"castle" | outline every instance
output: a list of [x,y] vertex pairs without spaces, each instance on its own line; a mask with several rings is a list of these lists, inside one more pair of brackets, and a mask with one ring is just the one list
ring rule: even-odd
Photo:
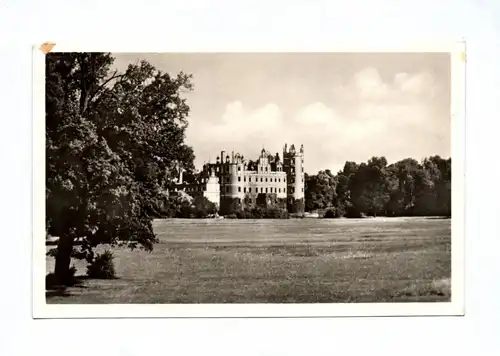
[[230,156],[223,150],[216,159],[216,163],[205,163],[195,182],[183,182],[182,169],[179,179],[173,187],[173,191],[183,191],[192,196],[203,196],[218,206],[220,212],[224,214],[232,210],[260,206],[264,207],[273,206],[281,207],[291,213],[304,213],[304,149],[302,144],[298,151],[293,144],[288,148],[285,143],[282,160],[277,152],[274,156],[263,148],[257,161],[246,160],[241,154],[232,152]]

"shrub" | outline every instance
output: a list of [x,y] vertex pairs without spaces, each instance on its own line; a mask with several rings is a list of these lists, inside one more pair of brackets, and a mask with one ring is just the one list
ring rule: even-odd
[[114,266],[114,257],[112,251],[106,250],[101,254],[97,254],[93,261],[87,266],[87,276],[91,278],[104,279],[112,279],[116,277]]
[[346,212],[345,217],[348,218],[362,218],[363,216],[362,212],[361,212],[357,209],[354,207],[349,207]]
[[330,219],[333,218],[339,218],[341,215],[338,209],[332,208],[331,208],[327,210],[324,215],[324,218]]

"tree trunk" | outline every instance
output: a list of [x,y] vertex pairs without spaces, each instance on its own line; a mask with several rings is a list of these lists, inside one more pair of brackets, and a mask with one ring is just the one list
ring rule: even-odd
[[55,274],[59,283],[66,284],[70,283],[73,276],[70,275],[69,270],[70,272],[71,254],[73,249],[74,237],[68,234],[63,234],[59,239],[55,261]]

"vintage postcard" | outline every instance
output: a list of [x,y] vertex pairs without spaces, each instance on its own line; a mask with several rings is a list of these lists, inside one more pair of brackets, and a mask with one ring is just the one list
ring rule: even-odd
[[253,51],[180,51],[175,48],[96,48],[58,43],[38,45],[34,48],[34,173],[33,310],[34,318],[116,317],[294,317],[464,315],[464,262],[465,42],[452,42],[443,44],[378,46],[338,46],[321,50]]

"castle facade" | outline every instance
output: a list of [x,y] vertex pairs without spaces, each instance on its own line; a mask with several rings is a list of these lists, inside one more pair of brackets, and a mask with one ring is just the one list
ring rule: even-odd
[[282,159],[278,153],[272,155],[263,148],[256,161],[245,159],[241,154],[232,152],[229,156],[225,151],[221,151],[215,162],[205,164],[196,181],[192,182],[182,182],[182,173],[179,179],[173,190],[182,190],[193,196],[202,195],[217,205],[222,214],[231,210],[259,206],[276,206],[287,210],[292,213],[304,213],[304,149],[302,144],[298,151],[292,143],[289,149],[285,143]]

